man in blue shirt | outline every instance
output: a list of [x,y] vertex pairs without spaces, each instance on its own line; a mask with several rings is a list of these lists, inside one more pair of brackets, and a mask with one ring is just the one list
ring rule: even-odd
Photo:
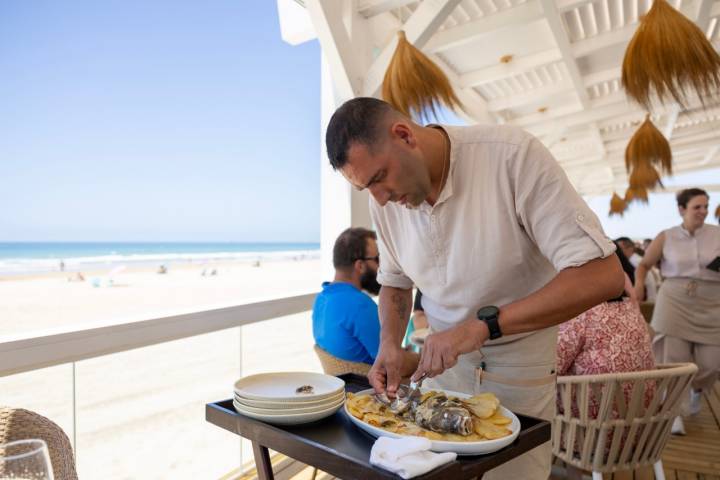
[[377,305],[364,290],[374,295],[379,292],[380,286],[376,279],[379,262],[378,250],[375,232],[362,228],[349,228],[340,234],[336,241],[333,249],[334,281],[323,283],[323,289],[316,299],[313,308],[313,334],[317,345],[336,357],[346,360],[373,364],[378,351],[380,336],[380,325]]
[[[379,256],[375,232],[362,228],[349,228],[340,234],[335,243],[333,251],[333,262],[335,269],[335,277],[333,282],[324,282],[322,291],[315,300],[313,311],[313,334],[317,345],[332,355],[341,359],[372,364],[378,352],[380,336],[380,324],[377,305],[366,292],[376,296],[379,292],[380,286],[376,279],[379,263]],[[417,367],[420,355],[411,351],[405,351],[401,371],[403,377],[409,376]]]

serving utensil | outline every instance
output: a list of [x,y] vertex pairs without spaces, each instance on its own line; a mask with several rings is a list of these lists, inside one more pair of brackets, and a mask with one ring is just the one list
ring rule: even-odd
[[426,371],[416,380],[411,380],[410,385],[401,384],[398,388],[395,399],[390,399],[386,393],[379,394],[375,394],[375,398],[382,403],[388,406],[391,411],[392,412],[399,415],[405,412],[412,404],[418,400],[421,395],[420,390],[423,380],[429,375]]

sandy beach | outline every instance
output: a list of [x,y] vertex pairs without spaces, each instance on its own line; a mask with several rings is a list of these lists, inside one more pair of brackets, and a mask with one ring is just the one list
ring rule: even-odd
[[[237,468],[243,462],[252,460],[248,444],[241,447],[237,437],[204,421],[204,403],[231,397],[233,382],[242,375],[268,371],[297,370],[322,371],[314,354],[310,312],[78,362],[12,376],[0,378],[0,404],[29,408],[55,420],[77,444],[77,463],[81,479],[218,478]],[[157,274],[155,269],[126,270],[114,276],[112,287],[105,286],[104,272],[87,273],[85,282],[67,282],[67,275],[52,274],[20,278],[5,278],[0,283],[0,336],[49,329],[66,325],[88,326],[95,322],[143,317],[149,318],[180,309],[197,309],[216,304],[241,303],[249,299],[319,289],[322,280],[319,259],[310,260],[262,262],[259,267],[246,262],[232,262],[172,268],[164,275]],[[209,267],[218,271],[214,276],[201,275]],[[100,277],[102,286],[94,287],[91,280]],[[77,417],[72,416],[73,387]]]
[[[112,276],[112,287],[107,287],[110,269],[83,273],[85,281],[67,281],[76,275],[70,272],[22,276],[0,276],[0,336],[61,326],[80,325],[118,319],[161,316],[165,312],[221,304],[239,303],[255,298],[319,289],[321,283],[319,259],[262,261],[259,267],[248,261],[169,265],[167,274],[157,274],[157,267],[127,269]],[[210,275],[214,269],[217,275]]]

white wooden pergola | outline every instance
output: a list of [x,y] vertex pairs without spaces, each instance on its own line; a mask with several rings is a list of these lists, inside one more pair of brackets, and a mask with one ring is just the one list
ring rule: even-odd
[[[635,32],[639,18],[651,7],[651,0],[277,0],[283,39],[294,45],[317,37],[323,54],[322,99],[322,130],[336,107],[346,100],[358,96],[379,96],[383,76],[396,46],[398,29],[404,30],[409,41],[431,58],[447,75],[465,108],[459,114],[470,123],[492,123],[518,125],[537,136],[552,152],[582,196],[624,192],[628,182],[624,161],[625,146],[647,112],[628,100],[620,84],[620,68],[627,43]],[[720,167],[720,108],[703,109],[697,101],[685,112],[674,104],[654,109],[651,119],[670,140],[676,173]],[[366,196],[354,193],[339,175],[332,173],[322,152],[322,250],[326,252],[341,229],[349,225],[369,225]],[[697,24],[720,51],[720,0],[670,0],[672,4]],[[720,185],[699,185],[711,190],[720,190]]]

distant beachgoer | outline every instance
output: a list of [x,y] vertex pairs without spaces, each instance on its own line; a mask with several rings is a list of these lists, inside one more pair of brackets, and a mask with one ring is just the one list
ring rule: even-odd
[[216,276],[218,273],[217,269],[212,269],[210,273],[210,276]]
[[168,270],[166,266],[164,265],[160,265],[160,266],[157,273],[160,274],[167,274],[168,272]]
[[65,271],[65,264],[63,260],[62,259],[59,263],[59,268],[61,272]]
[[73,282],[78,281],[76,282],[81,282],[85,281],[85,279],[81,272],[78,272],[73,276],[66,277],[68,282]]

